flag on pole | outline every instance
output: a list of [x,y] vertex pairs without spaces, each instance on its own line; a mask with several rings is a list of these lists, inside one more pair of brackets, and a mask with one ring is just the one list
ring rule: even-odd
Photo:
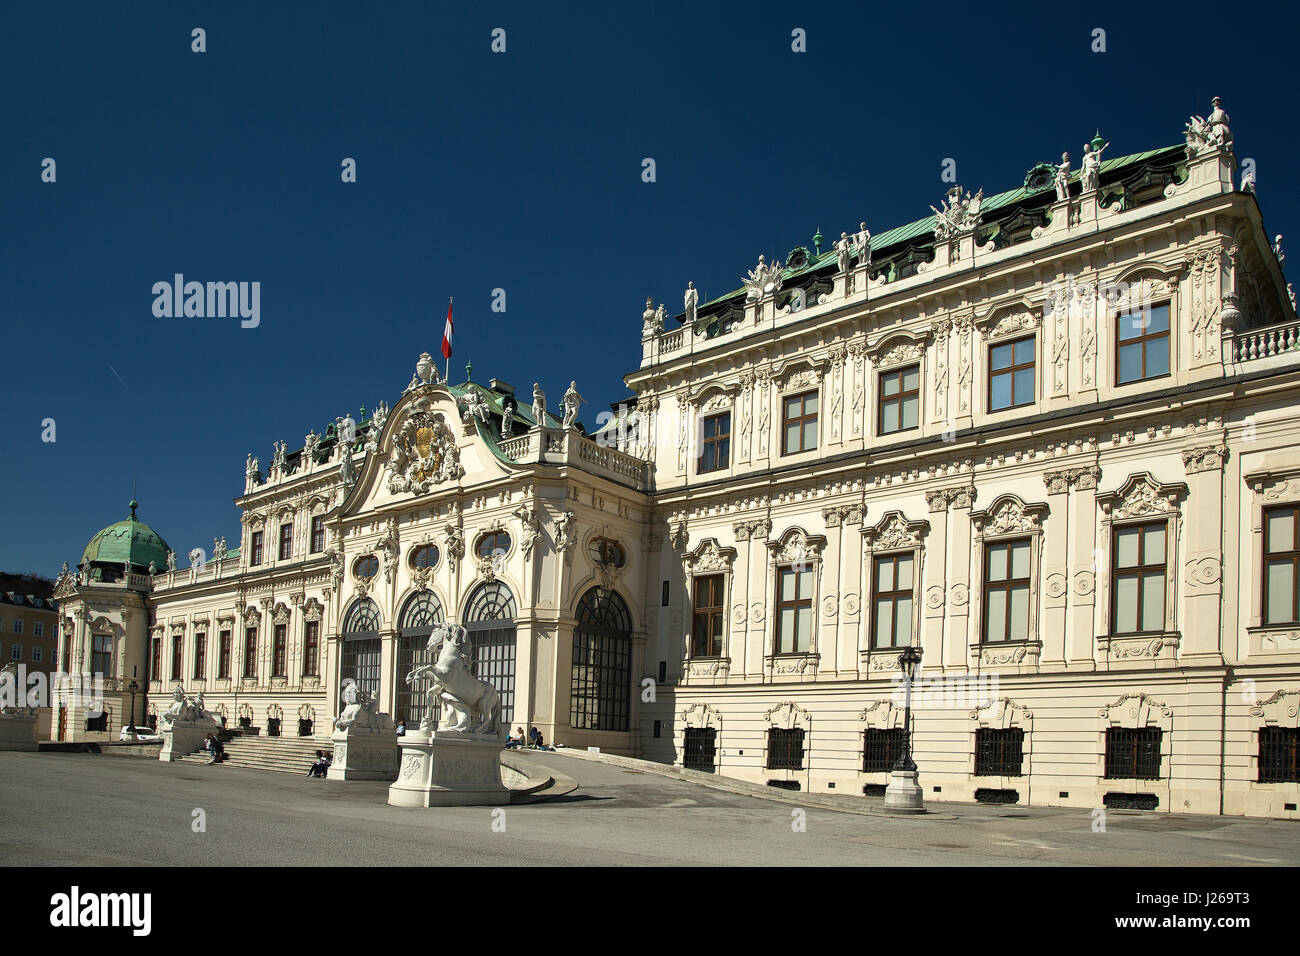
[[452,300],[449,298],[449,304],[442,343],[442,354],[444,358],[449,360],[452,355],[453,321],[452,314]]

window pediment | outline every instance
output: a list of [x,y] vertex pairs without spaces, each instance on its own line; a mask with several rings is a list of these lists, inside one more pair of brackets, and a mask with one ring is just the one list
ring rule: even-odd
[[778,564],[806,564],[819,560],[827,540],[824,536],[810,536],[800,528],[792,528],[779,538],[766,543],[774,561]]
[[974,324],[985,340],[994,340],[1033,332],[1041,327],[1043,307],[1036,307],[1026,300],[1021,301],[992,308],[987,314],[974,320]]
[[687,573],[700,574],[731,571],[737,552],[736,548],[720,546],[716,539],[710,537],[701,541],[693,551],[686,552],[682,557]]
[[1097,502],[1104,514],[1116,518],[1124,518],[1178,513],[1180,501],[1188,494],[1188,486],[1183,483],[1159,483],[1148,471],[1133,475],[1116,491],[1097,496]]
[[875,343],[866,347],[866,353],[877,368],[887,368],[918,361],[924,356],[932,335],[930,330],[917,334],[900,331],[888,333]]
[[929,522],[924,520],[909,521],[902,512],[894,510],[885,514],[875,526],[863,527],[862,532],[865,542],[872,551],[883,551],[913,549],[921,547],[923,539],[930,529]]
[[1042,522],[1048,511],[1047,504],[1026,504],[1018,496],[1007,494],[999,497],[985,510],[971,513],[971,518],[977,531],[983,536],[991,536],[1020,533],[1033,533],[1041,530]]

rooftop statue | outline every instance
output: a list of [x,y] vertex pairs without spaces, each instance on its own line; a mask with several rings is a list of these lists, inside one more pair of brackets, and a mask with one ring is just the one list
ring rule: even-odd
[[259,477],[260,471],[260,466],[259,459],[250,453],[247,458],[246,465],[246,478],[255,480]]
[[835,243],[839,272],[843,273],[847,273],[851,268],[853,249],[853,245],[846,232],[842,232],[840,240]]
[[563,398],[564,415],[563,420],[563,427],[567,429],[573,427],[577,418],[580,404],[586,402],[576,390],[576,381],[571,381],[570,385]]
[[304,462],[310,462],[314,460],[319,444],[319,436],[315,433],[313,428],[304,438],[303,459]]
[[865,265],[870,266],[872,258],[871,247],[871,234],[863,220],[860,224],[860,229],[855,237],[855,256],[857,257],[859,266]]
[[1220,97],[1215,96],[1212,101],[1212,110],[1208,118],[1203,118],[1197,115],[1192,116],[1185,126],[1186,148],[1188,159],[1194,159],[1202,152],[1215,149],[1230,148],[1232,144],[1232,136],[1229,126],[1229,115],[1222,109]]
[[176,552],[170,549],[167,553],[167,567],[169,571],[176,571]]
[[507,438],[512,436],[516,409],[516,404],[512,398],[506,398],[503,404],[503,408],[501,430],[501,437]]
[[1284,267],[1285,259],[1285,254],[1283,250],[1283,234],[1276,234],[1272,250],[1278,261],[1279,267]]
[[1080,178],[1082,192],[1095,192],[1099,187],[1099,178],[1102,152],[1108,147],[1110,143],[1104,143],[1095,149],[1089,143],[1084,145],[1084,151],[1081,166]]
[[478,391],[471,387],[464,397],[463,422],[468,425],[476,418],[484,424],[488,423],[490,410],[486,401]]
[[684,294],[685,320],[687,325],[694,325],[696,318],[698,302],[698,292],[695,288],[693,282],[688,282],[688,287]]
[[743,282],[747,290],[747,299],[752,300],[773,294],[781,288],[782,280],[782,268],[780,260],[768,265],[761,254],[754,269],[750,270]]
[[[538,427],[545,427],[546,420],[545,415],[546,401],[545,394],[539,383],[534,383],[533,392],[533,399],[532,410],[533,416]],[[648,305],[650,300],[647,300]]]
[[1062,152],[1061,163],[1057,166],[1054,178],[1057,202],[1069,199],[1069,182],[1071,165],[1068,156],[1068,152]]
[[954,186],[948,193],[942,209],[931,208],[935,215],[935,223],[934,232],[936,240],[950,239],[973,232],[980,222],[980,209],[983,193],[981,189],[972,197],[968,190],[963,197],[961,187]]
[[656,318],[658,314],[654,308],[651,297],[647,297],[645,310],[643,313],[643,337],[648,337],[662,330],[662,326],[656,326]]

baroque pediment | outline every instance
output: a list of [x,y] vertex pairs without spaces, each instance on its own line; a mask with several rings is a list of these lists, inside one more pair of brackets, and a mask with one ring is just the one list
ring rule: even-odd
[[1103,513],[1115,518],[1124,518],[1177,513],[1180,503],[1188,493],[1188,485],[1181,483],[1160,483],[1148,472],[1131,475],[1121,487],[1115,491],[1097,496],[1097,502]]

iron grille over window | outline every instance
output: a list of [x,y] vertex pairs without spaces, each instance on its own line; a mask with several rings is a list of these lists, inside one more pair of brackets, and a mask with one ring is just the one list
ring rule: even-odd
[[981,728],[976,731],[975,748],[975,767],[974,774],[978,776],[1022,776],[1024,731],[1020,728],[997,729]]
[[628,731],[631,687],[631,617],[625,602],[617,592],[607,590],[602,598],[597,588],[591,588],[580,601],[576,613],[577,625],[574,632],[571,683],[571,725],[576,729]]
[[267,723],[267,735],[271,737],[279,737],[281,734],[281,718],[268,718]]
[[1162,728],[1108,728],[1106,732],[1105,777],[1109,779],[1160,779]]
[[396,720],[405,720],[413,726],[419,726],[427,715],[435,727],[441,716],[440,702],[435,701],[432,714],[428,713],[427,693],[432,679],[426,677],[408,685],[404,677],[414,669],[429,662],[426,647],[435,625],[445,620],[443,609],[437,595],[429,591],[421,591],[409,598],[403,608],[399,619],[397,675],[398,688],[395,715]]
[[515,683],[517,637],[514,619],[517,615],[516,603],[508,586],[499,580],[480,585],[468,600],[464,624],[474,643],[474,674],[492,684],[500,695],[502,720],[506,722],[512,720]]
[[1259,769],[1258,782],[1265,783],[1300,782],[1300,728],[1262,727],[1259,730]]
[[86,718],[86,730],[96,732],[106,732],[108,729],[108,716],[106,712],[96,716]]
[[710,773],[715,772],[716,737],[717,731],[713,728],[689,728],[685,728],[683,759],[683,767]]
[[864,752],[863,773],[890,772],[897,762],[903,750],[906,738],[905,731],[900,729],[868,729],[864,731]]
[[340,682],[348,678],[355,680],[361,690],[377,697],[380,689],[379,684],[381,664],[381,641],[379,635],[380,617],[378,607],[372,599],[367,598],[354,602],[344,618]]
[[300,718],[298,721],[298,737],[308,737],[313,735],[313,720],[306,718]]
[[766,769],[800,770],[803,766],[805,729],[801,728],[783,729],[773,727],[768,730],[768,749]]

